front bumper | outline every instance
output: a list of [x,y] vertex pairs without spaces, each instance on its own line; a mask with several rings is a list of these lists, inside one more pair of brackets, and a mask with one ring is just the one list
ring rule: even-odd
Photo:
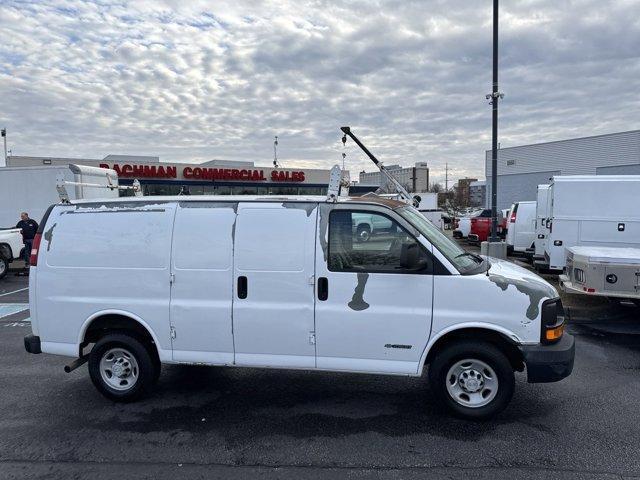
[[573,368],[575,353],[575,341],[572,335],[565,333],[558,343],[547,345],[543,344],[533,345],[525,345],[519,347],[522,353],[527,370],[528,383],[544,383],[560,381],[571,374]]
[[28,353],[37,354],[41,354],[41,346],[40,337],[31,334],[24,337],[24,343],[25,349]]

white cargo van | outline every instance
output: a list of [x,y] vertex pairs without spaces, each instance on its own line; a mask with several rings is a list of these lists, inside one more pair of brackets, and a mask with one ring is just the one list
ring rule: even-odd
[[551,208],[549,230],[544,262],[536,262],[535,266],[540,269],[563,270],[566,264],[566,249],[573,246],[640,247],[640,210],[638,206],[640,197],[640,175],[585,175],[581,176],[554,176],[550,185]]
[[527,249],[533,247],[536,234],[535,220],[536,218],[536,201],[522,201],[512,204],[510,211],[510,217],[508,222],[506,239],[508,254],[516,253],[525,254]]
[[536,233],[534,241],[534,248],[532,253],[534,261],[544,259],[544,253],[546,246],[550,222],[550,206],[549,196],[550,186],[547,184],[542,184],[537,186],[536,217],[535,223]]
[[[31,334],[24,339],[27,352],[59,354],[77,359],[65,368],[68,372],[87,361],[91,379],[100,392],[114,401],[131,401],[150,391],[164,363],[318,370],[420,376],[427,365],[433,395],[458,415],[475,418],[489,417],[507,406],[514,389],[514,372],[526,369],[529,382],[555,382],[571,374],[575,340],[564,332],[563,308],[556,290],[541,278],[511,263],[466,253],[408,204],[372,196],[331,201],[323,197],[200,197],[139,198],[100,202],[81,201],[51,206],[34,242],[30,280]],[[355,222],[363,214],[382,218],[391,225],[384,234],[359,242]]]

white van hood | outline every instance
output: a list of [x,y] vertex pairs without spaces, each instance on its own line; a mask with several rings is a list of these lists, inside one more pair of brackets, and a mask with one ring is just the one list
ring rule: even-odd
[[530,320],[534,320],[539,314],[539,309],[540,301],[546,298],[555,298],[559,296],[557,290],[549,283],[534,273],[509,261],[490,258],[491,266],[488,273],[487,279],[503,291],[510,289],[517,291],[529,297],[529,307],[527,308],[526,315]]

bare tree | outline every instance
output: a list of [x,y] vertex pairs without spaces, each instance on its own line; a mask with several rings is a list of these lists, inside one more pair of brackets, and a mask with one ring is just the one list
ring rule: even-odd
[[431,185],[429,189],[429,192],[435,193],[439,193],[444,192],[444,187],[439,183],[435,183]]

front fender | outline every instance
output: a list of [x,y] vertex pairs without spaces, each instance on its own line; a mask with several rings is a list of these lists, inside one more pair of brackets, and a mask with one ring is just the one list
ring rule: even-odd
[[453,332],[469,329],[482,329],[501,334],[515,343],[518,344],[522,343],[520,338],[513,332],[503,327],[493,324],[481,322],[467,322],[463,323],[452,325],[432,335],[421,355],[417,375],[422,375],[427,356],[438,340]]

